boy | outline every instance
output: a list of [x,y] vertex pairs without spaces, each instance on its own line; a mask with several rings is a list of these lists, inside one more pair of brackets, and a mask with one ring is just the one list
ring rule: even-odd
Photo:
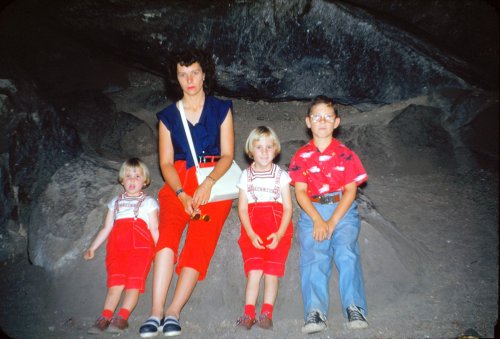
[[325,330],[329,303],[329,281],[334,259],[339,275],[339,286],[343,312],[344,316],[348,318],[348,328],[367,328],[365,294],[359,250],[357,240],[360,228],[360,221],[355,200],[357,189],[368,177],[357,155],[333,137],[333,133],[340,123],[340,119],[335,112],[333,100],[325,96],[317,96],[311,103],[305,121],[313,136],[312,140],[298,150],[291,160],[289,171],[295,190],[296,199],[302,210],[298,223],[298,236],[300,247],[300,266],[302,295],[304,307],[305,323],[302,329],[303,333],[313,333]]

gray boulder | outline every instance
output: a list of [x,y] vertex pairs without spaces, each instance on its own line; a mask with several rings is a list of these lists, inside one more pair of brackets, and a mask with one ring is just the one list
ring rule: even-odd
[[115,169],[101,162],[85,157],[80,157],[68,163],[62,167],[51,177],[46,189],[34,205],[30,217],[28,250],[30,261],[37,266],[41,266],[52,272],[56,271],[76,259],[81,257],[102,224],[106,210],[105,206],[112,196],[121,192],[117,180],[117,173]]

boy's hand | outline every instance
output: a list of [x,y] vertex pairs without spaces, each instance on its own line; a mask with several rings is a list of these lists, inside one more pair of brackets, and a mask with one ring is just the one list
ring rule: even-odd
[[267,238],[268,242],[269,240],[270,242],[266,247],[269,249],[274,250],[278,245],[282,237],[277,233],[271,233]]
[[93,259],[94,257],[95,251],[93,249],[89,249],[85,252],[84,257],[84,259],[87,260]]
[[334,231],[335,233],[335,229],[337,226],[337,222],[330,220],[328,220],[328,236],[327,234],[328,239],[331,239],[333,234]]
[[322,219],[320,220],[314,221],[313,233],[313,237],[316,241],[320,242],[326,239],[327,239],[329,232],[329,228],[327,223]]
[[328,236],[327,234],[328,239],[332,239],[331,238],[335,230],[336,226],[336,224],[333,224],[333,226],[330,222],[328,225]]
[[263,242],[261,238],[255,233],[254,233],[248,236],[250,237],[251,242],[255,248],[261,249],[265,249],[264,245],[263,247]]

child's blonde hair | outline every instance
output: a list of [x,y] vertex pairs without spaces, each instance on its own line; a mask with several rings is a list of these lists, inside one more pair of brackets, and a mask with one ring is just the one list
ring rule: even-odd
[[251,158],[253,158],[253,153],[254,149],[253,145],[255,141],[259,140],[262,137],[267,137],[271,138],[274,143],[276,147],[276,154],[273,156],[277,156],[281,151],[281,147],[279,139],[277,135],[274,130],[270,127],[266,126],[258,126],[250,132],[246,142],[245,149],[246,154]]
[[142,170],[144,177],[144,188],[148,187],[149,186],[151,182],[150,173],[148,168],[144,162],[138,158],[130,158],[124,162],[121,166],[119,173],[119,182],[122,183],[124,179],[126,172],[128,169],[139,168]]

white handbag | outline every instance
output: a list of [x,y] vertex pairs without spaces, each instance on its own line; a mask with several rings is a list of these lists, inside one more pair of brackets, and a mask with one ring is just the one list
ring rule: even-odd
[[[223,176],[216,181],[212,188],[209,202],[213,202],[225,200],[232,200],[238,198],[239,192],[239,188],[237,187],[242,171],[235,161],[233,161],[230,167]],[[214,166],[206,167],[200,167],[196,154],[192,138],[188,124],[183,107],[182,100],[178,100],[178,105],[183,125],[187,138],[190,149],[196,168],[196,173],[198,184],[201,184],[212,171]]]

